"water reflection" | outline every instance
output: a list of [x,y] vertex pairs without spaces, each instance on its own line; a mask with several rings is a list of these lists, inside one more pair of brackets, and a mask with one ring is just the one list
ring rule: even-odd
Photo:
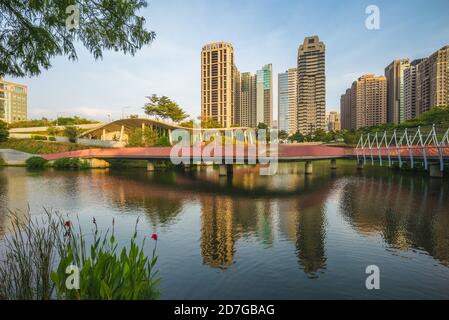
[[[114,171],[60,172],[54,171],[30,172],[20,168],[0,169],[0,239],[9,223],[5,214],[7,208],[26,210],[29,203],[32,209],[44,207],[63,209],[67,212],[85,214],[91,212],[117,218],[143,216],[149,225],[164,233],[163,237],[174,242],[183,239],[162,253],[167,260],[166,269],[183,270],[183,264],[175,258],[183,255],[185,250],[207,270],[219,270],[216,276],[235,273],[228,271],[237,266],[236,280],[244,281],[250,272],[265,278],[266,272],[284,270],[281,276],[299,279],[299,273],[311,282],[325,274],[335,272],[335,257],[339,252],[334,244],[337,240],[341,251],[352,253],[344,264],[336,267],[346,268],[373,248],[382,249],[382,257],[391,257],[394,252],[405,252],[416,258],[424,254],[435,259],[434,263],[449,267],[449,215],[446,207],[448,192],[447,181],[431,180],[426,177],[399,175],[383,169],[368,169],[364,172],[357,172],[351,163],[340,165],[338,171],[330,171],[327,163],[315,166],[313,176],[305,176],[303,165],[281,165],[278,175],[271,177],[259,177],[257,168],[240,167],[232,178],[220,178],[212,166],[186,173],[170,172],[153,174],[140,170]],[[369,247],[352,246],[357,237],[367,240]],[[190,273],[203,274],[198,265],[192,263]],[[285,265],[278,266],[276,259],[282,260]],[[273,285],[281,280],[273,277]],[[208,280],[220,281],[220,277]]]

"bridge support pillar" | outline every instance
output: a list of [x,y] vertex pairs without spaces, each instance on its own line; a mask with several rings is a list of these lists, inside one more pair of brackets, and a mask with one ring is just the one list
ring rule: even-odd
[[433,165],[429,165],[429,167],[430,177],[435,178],[442,178],[443,176],[443,171],[442,173],[440,165],[435,164]]
[[305,173],[306,175],[310,175],[313,174],[313,162],[311,161],[307,161],[305,164]]
[[233,174],[233,165],[225,164],[223,164],[219,166],[219,175],[222,176],[232,176]]
[[147,171],[149,172],[153,172],[155,171],[155,167],[154,162],[150,161],[147,161]]
[[110,163],[104,160],[93,158],[89,159],[83,160],[88,163],[90,169],[105,169],[110,167]]
[[332,170],[336,170],[337,168],[337,161],[336,159],[332,159],[331,162],[331,168]]

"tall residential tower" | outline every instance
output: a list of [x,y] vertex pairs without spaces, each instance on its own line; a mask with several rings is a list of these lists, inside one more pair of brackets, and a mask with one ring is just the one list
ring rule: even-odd
[[278,129],[286,132],[292,134],[296,133],[298,129],[297,124],[297,68],[292,68],[283,73],[279,74],[278,79]]
[[325,121],[326,115],[326,87],[325,64],[325,47],[324,43],[320,41],[318,36],[306,37],[304,43],[299,47],[298,54],[298,66],[297,70],[298,76],[298,129],[301,133],[306,134],[311,133],[318,129],[326,130],[326,125]]
[[234,124],[234,113],[237,107],[236,104],[237,100],[236,95],[238,95],[236,82],[239,74],[234,63],[234,50],[232,45],[228,43],[221,42],[205,45],[202,50],[201,59],[201,102],[202,106],[201,113],[202,119],[207,120],[211,119],[218,122],[222,127],[229,128]]
[[394,60],[385,70],[385,76],[387,80],[387,119],[388,123],[392,123],[397,124],[404,122],[406,117],[405,106],[405,99],[404,74],[405,70],[410,67],[410,59],[401,59],[399,60]]
[[272,67],[271,63],[266,65],[262,67],[262,69],[257,71],[257,84],[256,89],[257,93],[256,104],[256,118],[257,126],[259,123],[263,123],[270,127],[273,125],[273,86]]
[[10,123],[27,120],[27,86],[18,84],[16,83],[8,82],[0,78],[0,120],[5,122]]

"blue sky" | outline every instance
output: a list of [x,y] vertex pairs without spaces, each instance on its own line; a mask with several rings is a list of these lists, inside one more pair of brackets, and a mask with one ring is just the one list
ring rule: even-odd
[[[36,78],[10,79],[29,85],[29,118],[45,117],[56,118],[58,111],[107,121],[109,113],[113,119],[119,119],[125,106],[125,114],[142,114],[142,107],[146,96],[153,94],[166,95],[178,102],[189,114],[197,117],[200,113],[200,51],[205,43],[221,41],[231,42],[234,46],[236,64],[241,72],[249,71],[254,72],[264,64],[272,63],[274,71],[274,106],[277,115],[277,74],[295,66],[298,47],[306,36],[317,34],[326,45],[327,101],[328,110],[338,110],[340,96],[355,79],[365,73],[383,74],[385,67],[395,58],[408,57],[412,59],[426,56],[449,43],[449,0],[398,0],[390,1],[368,0],[317,0],[313,1],[299,0],[223,0],[219,1],[193,0],[149,0],[149,7],[139,13],[147,18],[147,28],[158,33],[155,42],[138,53],[134,57],[112,52],[105,53],[103,60],[95,61],[87,51],[80,47],[78,62],[70,62],[64,57],[58,57],[53,62],[53,67]],[[365,8],[372,3],[380,8],[381,20],[381,30],[371,32],[365,28]]]

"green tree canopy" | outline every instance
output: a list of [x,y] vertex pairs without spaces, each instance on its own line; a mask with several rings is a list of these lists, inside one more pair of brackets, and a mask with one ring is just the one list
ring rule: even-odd
[[281,130],[280,132],[279,130],[278,136],[280,140],[284,140],[288,139],[289,135],[285,130]]
[[179,122],[185,120],[188,116],[177,103],[165,96],[159,97],[157,95],[153,95],[147,98],[151,101],[146,103],[144,107],[145,112],[147,115],[154,116],[161,118],[165,120],[170,119],[175,122]]
[[[80,43],[90,51],[96,60],[103,57],[103,50],[113,50],[133,55],[145,45],[149,44],[155,39],[155,33],[144,28],[145,21],[143,17],[136,15],[137,11],[147,6],[147,2],[143,0],[122,0],[118,1],[104,0],[49,0],[45,1],[33,0],[0,0],[0,75],[9,75],[17,77],[34,76],[39,75],[43,69],[49,69],[51,65],[51,59],[62,55],[73,61],[77,60],[76,44]],[[73,5],[79,10],[79,23],[73,18],[75,11]]]
[[7,123],[4,122],[0,120],[0,142],[4,142],[7,141],[9,137],[9,133]]

